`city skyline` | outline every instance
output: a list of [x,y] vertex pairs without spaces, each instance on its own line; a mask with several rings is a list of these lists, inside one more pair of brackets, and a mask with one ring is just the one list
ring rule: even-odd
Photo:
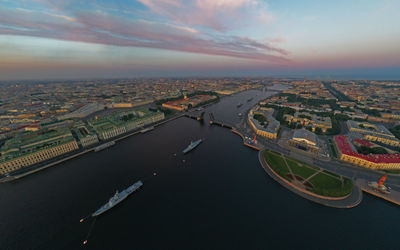
[[399,1],[362,1],[322,3],[314,1],[283,3],[276,1],[234,0],[198,0],[194,1],[172,0],[102,1],[70,1],[56,2],[44,0],[36,1],[12,1],[2,0],[0,4],[0,53],[1,59],[0,80],[21,79],[54,79],[99,78],[177,76],[261,76],[292,75],[316,77],[369,78],[399,79],[400,52],[397,48],[400,41],[400,33],[394,29],[400,24],[400,18],[396,13],[400,8]]

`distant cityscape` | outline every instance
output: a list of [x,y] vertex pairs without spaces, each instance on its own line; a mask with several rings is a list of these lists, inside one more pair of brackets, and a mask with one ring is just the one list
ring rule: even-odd
[[0,105],[0,137],[1,143],[0,174],[7,176],[11,173],[27,170],[30,166],[43,164],[78,151],[83,151],[122,135],[141,129],[148,125],[161,121],[179,111],[186,111],[190,108],[216,101],[220,95],[229,95],[250,89],[262,87],[265,80],[259,79],[227,79],[147,79],[90,81],[31,83],[4,83],[0,85],[1,90]]
[[333,157],[361,166],[376,169],[400,170],[400,157],[398,153],[400,146],[400,83],[383,81],[329,81],[245,78],[217,78],[215,79],[147,79],[29,83],[4,83],[0,85],[0,133],[1,143],[0,174],[4,175],[80,150],[89,148],[130,132],[138,130],[177,114],[217,100],[218,98],[251,89],[258,89],[275,84],[284,84],[292,87],[263,101],[248,112],[249,123],[257,135],[274,140],[278,138],[283,128],[290,133],[288,144],[323,157]]

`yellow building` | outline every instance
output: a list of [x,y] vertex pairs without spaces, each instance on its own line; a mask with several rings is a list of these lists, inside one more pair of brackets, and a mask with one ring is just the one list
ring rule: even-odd
[[0,174],[6,174],[25,167],[41,162],[45,161],[64,154],[78,149],[78,144],[77,146],[76,140],[68,143],[57,146],[39,151],[31,154],[14,159],[0,163]]
[[[278,135],[278,131],[280,126],[279,120],[278,122],[272,115],[274,111],[273,109],[255,110],[252,109],[249,113],[248,117],[248,121],[253,130],[254,130],[256,134],[266,138],[272,139],[276,139]],[[266,127],[265,127],[259,123],[260,122],[253,118],[255,114],[261,115],[264,116],[268,123]]]
[[294,122],[295,123],[299,123],[304,126],[311,126],[313,132],[315,132],[316,128],[318,127],[325,133],[327,130],[332,128],[332,123],[330,117],[324,117],[315,115],[317,114],[312,114],[305,112],[297,112],[293,115],[285,115],[285,120],[289,122],[290,123]]
[[28,166],[48,160],[64,154],[78,149],[79,148],[77,143],[68,129],[64,128],[56,130],[44,130],[36,132],[27,132],[16,135],[16,137],[7,141],[1,149],[0,166],[0,174],[6,174]]
[[335,145],[337,149],[340,159],[347,162],[363,167],[374,169],[400,169],[400,154],[378,154],[374,155],[372,154],[366,155],[360,154],[353,149],[348,140],[346,136],[340,135],[342,136],[335,136],[334,139]]
[[400,145],[400,140],[397,139],[386,127],[382,125],[378,125],[365,122],[358,122],[350,120],[348,122],[347,120],[347,125],[350,131],[352,131],[360,133],[364,135],[364,139],[367,140],[379,142],[392,146],[399,147]]
[[288,141],[291,146],[307,151],[314,153],[318,153],[320,149],[319,145],[318,147],[317,137],[314,133],[305,129],[298,129],[294,131],[292,138]]
[[163,102],[162,107],[170,109],[172,109],[180,111],[184,111],[189,108],[188,107],[188,106],[183,104],[179,105],[174,104],[174,105],[168,103],[164,103]]

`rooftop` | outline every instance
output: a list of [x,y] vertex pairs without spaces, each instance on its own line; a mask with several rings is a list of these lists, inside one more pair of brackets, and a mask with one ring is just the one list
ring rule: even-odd
[[254,116],[249,113],[250,118],[255,125],[257,129],[266,131],[272,133],[276,133],[279,128],[280,124],[280,122],[275,119],[272,115],[274,111],[274,109],[269,109],[267,110],[258,110],[253,112],[256,114],[260,114],[266,117],[268,123],[266,127],[261,126],[258,121],[253,118],[253,117]]
[[294,131],[293,135],[293,139],[301,139],[306,140],[313,143],[313,144],[317,144],[317,136],[312,132],[308,130],[304,129],[298,129]]
[[57,145],[69,142],[74,140],[70,130],[64,126],[63,128],[53,129],[43,129],[38,131],[32,132],[25,132],[17,134],[15,137],[5,142],[4,146],[0,149],[1,155],[1,160],[7,160],[11,158],[14,158],[37,151]]
[[339,135],[334,137],[334,139],[339,148],[342,153],[351,156],[359,158],[375,163],[400,163],[400,154],[372,154],[366,155],[360,154],[354,151],[349,142],[347,136]]

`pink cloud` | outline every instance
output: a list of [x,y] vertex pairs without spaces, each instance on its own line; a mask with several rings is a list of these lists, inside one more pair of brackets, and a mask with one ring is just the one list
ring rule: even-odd
[[144,5],[148,7],[153,12],[179,23],[187,25],[197,25],[213,29],[218,31],[222,31],[251,24],[261,26],[269,25],[274,19],[267,9],[265,4],[263,4],[255,0],[191,0],[187,1],[179,0],[138,0]]
[[[119,46],[141,47],[163,49],[185,52],[260,60],[280,64],[286,63],[288,52],[284,50],[266,43],[262,43],[246,37],[219,35],[210,36],[192,28],[186,26],[173,24],[143,21],[135,21],[101,13],[87,12],[76,12],[73,17],[65,19],[64,16],[60,16],[33,12],[22,15],[18,10],[5,10],[0,8],[0,22],[4,27],[0,30],[0,34],[19,35],[51,38],[64,40],[85,42]],[[162,0],[168,2],[173,0]]]

